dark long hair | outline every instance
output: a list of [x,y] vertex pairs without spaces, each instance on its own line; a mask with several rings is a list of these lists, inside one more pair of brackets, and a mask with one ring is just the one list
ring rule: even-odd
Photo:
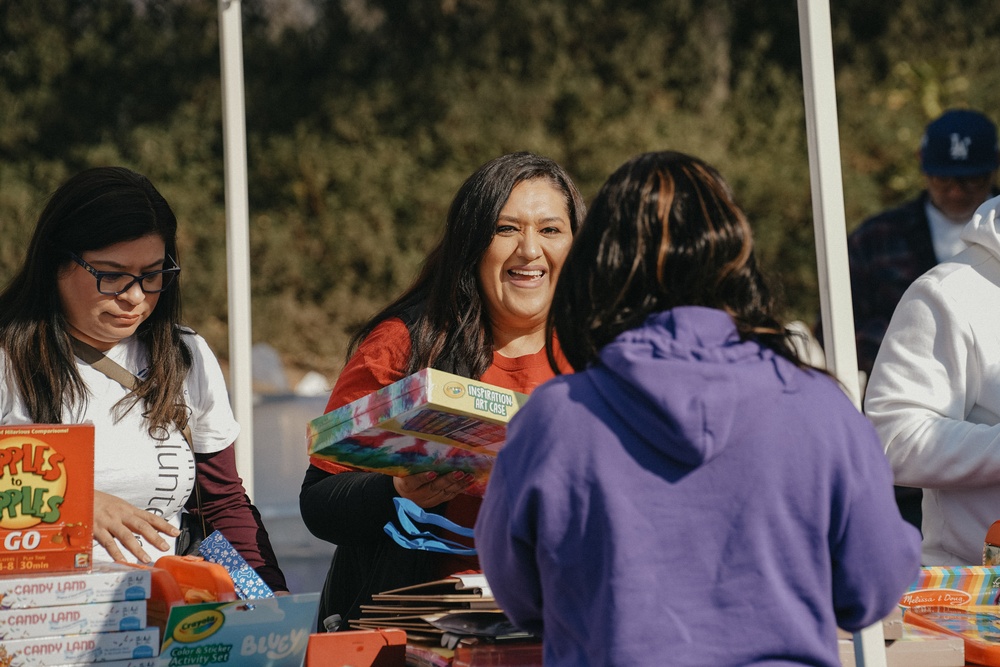
[[[699,159],[681,153],[665,151],[641,154],[618,168],[607,180],[593,202],[560,273],[548,319],[548,334],[556,333],[563,352],[574,369],[579,370],[596,359],[601,349],[622,332],[639,326],[650,314],[681,306],[697,305],[723,310],[731,315],[743,339],[752,338],[801,367],[787,332],[775,316],[773,300],[754,257],[752,233],[745,215],[735,202],[729,186],[715,169]],[[550,363],[555,367],[549,345]]]
[[[99,167],[83,171],[69,179],[53,193],[38,220],[23,265],[0,295],[0,348],[5,352],[8,371],[27,407],[32,419],[40,423],[60,423],[63,403],[74,405],[87,400],[87,389],[78,372],[58,295],[57,274],[72,261],[69,256],[152,235],[162,238],[167,256],[177,262],[176,233],[177,221],[169,205],[146,177],[121,167]],[[177,420],[183,401],[182,383],[191,364],[191,353],[181,340],[178,328],[181,312],[179,281],[161,294],[155,309],[137,331],[137,337],[146,344],[150,358],[150,373],[125,400],[131,405],[142,402],[150,434],[161,433]]]
[[427,257],[416,280],[402,295],[373,317],[352,337],[348,353],[348,359],[364,338],[381,322],[392,317],[400,317],[409,327],[412,345],[408,374],[429,366],[473,378],[479,378],[493,361],[493,336],[478,284],[478,267],[493,239],[499,215],[516,184],[542,178],[562,192],[567,206],[572,232],[576,232],[583,219],[585,207],[579,192],[564,169],[551,159],[526,152],[518,152],[498,157],[484,164],[462,184],[451,203],[443,236]]

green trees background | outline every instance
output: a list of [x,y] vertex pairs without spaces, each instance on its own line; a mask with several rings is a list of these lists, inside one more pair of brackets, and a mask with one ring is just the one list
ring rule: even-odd
[[[290,363],[336,376],[352,329],[407,285],[440,230],[450,198],[465,177],[487,158],[521,148],[552,156],[567,167],[588,201],[612,169],[636,152],[665,148],[687,151],[711,161],[730,180],[755,226],[761,262],[782,288],[786,317],[813,320],[818,307],[796,2],[736,0],[243,0],[253,288],[253,340],[274,345]],[[224,358],[227,354],[225,244],[217,3],[200,0],[0,0],[0,283],[11,277],[46,196],[67,176],[89,165],[120,163],[147,174],[172,204],[181,222],[181,257],[186,318]],[[926,121],[952,105],[979,108],[1000,122],[1000,4],[993,0],[831,0],[847,225],[917,192],[922,184],[914,153]]]

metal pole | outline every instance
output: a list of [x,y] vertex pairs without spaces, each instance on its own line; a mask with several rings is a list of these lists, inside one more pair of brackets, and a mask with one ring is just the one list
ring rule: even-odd
[[242,429],[236,445],[237,466],[248,494],[253,497],[254,464],[253,453],[253,408],[251,354],[251,312],[250,303],[248,188],[244,96],[241,8],[240,0],[219,0],[219,14],[223,125],[224,167],[229,318],[230,390],[235,416]]
[[[845,387],[857,407],[861,407],[846,237],[845,213],[844,209],[829,0],[798,0],[798,5],[811,185],[825,353],[828,367]],[[854,634],[854,651],[857,667],[886,667],[883,626],[878,622]]]

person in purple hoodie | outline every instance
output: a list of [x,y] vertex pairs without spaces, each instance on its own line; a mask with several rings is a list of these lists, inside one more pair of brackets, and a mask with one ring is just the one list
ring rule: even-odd
[[836,628],[856,631],[887,616],[919,573],[919,532],[901,518],[893,497],[892,474],[874,430],[831,376],[798,360],[755,261],[750,225],[718,171],[700,160],[674,151],[643,154],[622,165],[601,188],[575,240],[557,285],[548,321],[576,373],[557,377],[538,388],[509,424],[508,441],[499,454],[475,528],[480,563],[500,606],[516,626],[542,636],[545,665],[839,666]]

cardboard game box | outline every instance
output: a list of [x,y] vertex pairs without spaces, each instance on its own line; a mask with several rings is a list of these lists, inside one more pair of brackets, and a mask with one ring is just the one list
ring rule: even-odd
[[94,427],[90,425],[28,425],[0,426],[0,576],[39,573],[79,572],[91,569],[93,516]]
[[899,603],[904,609],[909,607],[945,605],[956,606],[997,604],[1000,593],[1000,566],[993,567],[975,566],[956,566],[952,567],[934,566],[921,568],[918,577],[903,595]]
[[155,627],[146,629],[114,632],[104,632],[58,636],[26,638],[0,641],[0,664],[11,667],[43,667],[70,664],[89,664],[103,661],[141,659],[156,657],[159,649],[159,632]]
[[224,664],[246,667],[302,667],[309,638],[317,625],[319,592],[265,598],[257,600],[182,605],[171,608],[160,650],[160,663],[164,665],[182,665],[190,667]]
[[507,423],[528,398],[525,394],[433,369],[423,369],[375,392],[311,421],[307,430],[308,450],[313,462],[322,467],[323,461],[400,476],[429,471],[444,473],[458,470],[475,476],[478,480],[468,492],[474,495],[482,495],[497,452],[504,443]]
[[347,664],[356,667],[402,667],[406,662],[406,652],[407,636],[404,630],[396,628],[381,628],[369,630],[352,630],[311,634],[308,641],[304,667],[342,667]]
[[96,603],[100,602],[146,600],[151,595],[151,580],[150,569],[118,563],[98,563],[88,572],[68,573],[52,576],[45,574],[0,577],[0,610]]
[[57,606],[12,610],[0,610],[0,640],[120,631],[146,629],[147,607],[145,600],[134,600]]

